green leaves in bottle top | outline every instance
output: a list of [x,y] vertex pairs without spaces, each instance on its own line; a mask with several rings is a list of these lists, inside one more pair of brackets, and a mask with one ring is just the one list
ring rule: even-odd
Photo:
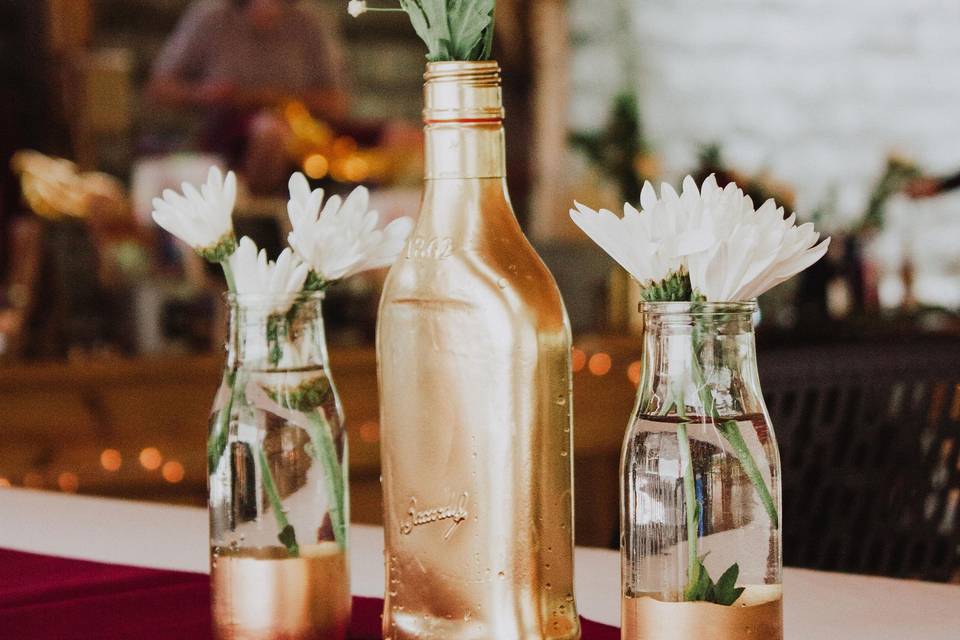
[[401,9],[368,7],[366,2],[353,1],[348,4],[348,11],[355,17],[369,11],[403,11],[407,13],[415,30],[428,48],[427,60],[431,62],[452,61],[475,61],[488,60],[491,56],[494,27],[495,0],[398,0]]

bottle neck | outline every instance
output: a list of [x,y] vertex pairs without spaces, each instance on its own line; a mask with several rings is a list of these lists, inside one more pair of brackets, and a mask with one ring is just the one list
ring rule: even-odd
[[230,300],[230,331],[227,347],[227,368],[232,369],[247,369],[261,371],[287,371],[326,368],[328,359],[321,305],[322,294],[305,294],[299,296],[273,299],[239,300],[235,297]]
[[506,174],[502,100],[499,65],[495,62],[453,62],[429,63],[425,75],[424,94],[425,150],[426,180],[503,178]]
[[464,122],[448,121],[428,123],[425,128],[425,180],[502,178],[506,177],[505,148],[504,132],[501,120],[478,122]]
[[758,376],[752,314],[753,304],[715,305],[688,305],[688,310],[678,310],[677,306],[685,303],[655,303],[645,305],[642,372],[638,396],[638,411],[647,414],[712,419],[728,419],[764,412]]

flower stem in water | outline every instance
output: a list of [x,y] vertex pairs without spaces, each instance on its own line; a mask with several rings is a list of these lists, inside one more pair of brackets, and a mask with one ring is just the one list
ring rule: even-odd
[[343,471],[339,463],[331,429],[322,409],[318,407],[317,411],[309,412],[307,416],[311,427],[311,436],[315,457],[322,465],[326,476],[330,506],[329,510],[331,522],[335,538],[342,549],[346,547],[346,524],[345,519]]
[[700,563],[698,557],[699,506],[696,499],[695,484],[690,446],[687,430],[687,422],[678,423],[677,433],[683,477],[688,550],[688,590],[698,582]]
[[299,557],[299,548],[294,529],[287,519],[266,457],[262,448],[258,448],[259,461],[261,466],[264,488],[273,509],[280,532],[277,537],[287,549],[290,557]]
[[774,501],[758,467],[746,444],[735,421],[729,419],[721,424],[719,430],[721,434],[731,445],[749,479],[754,486],[763,503],[774,528],[779,527],[778,514]]
[[219,464],[227,445],[229,433],[229,423],[236,394],[236,371],[230,371],[226,377],[226,384],[230,390],[225,404],[218,413],[215,427],[208,438],[207,451],[208,473],[214,473]]

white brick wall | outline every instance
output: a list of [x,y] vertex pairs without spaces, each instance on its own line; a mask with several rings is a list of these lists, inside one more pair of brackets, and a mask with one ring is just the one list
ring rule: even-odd
[[[603,124],[612,95],[629,84],[639,91],[646,129],[671,179],[692,168],[699,145],[719,141],[730,164],[747,171],[765,170],[796,187],[800,214],[820,204],[832,188],[838,189],[838,210],[831,223],[837,227],[860,216],[870,187],[891,150],[913,158],[932,172],[960,171],[960,0],[571,0],[569,8],[573,41],[571,121],[575,129],[593,129]],[[958,268],[942,262],[950,247],[941,247],[937,264],[927,264],[919,245],[951,243],[954,257],[960,253],[960,196],[939,198],[910,210],[911,202],[898,207],[909,213],[895,216],[885,244],[914,246],[920,279],[926,270]],[[937,300],[960,306],[960,280],[953,279],[953,288]],[[922,228],[912,232],[904,227],[919,223]]]

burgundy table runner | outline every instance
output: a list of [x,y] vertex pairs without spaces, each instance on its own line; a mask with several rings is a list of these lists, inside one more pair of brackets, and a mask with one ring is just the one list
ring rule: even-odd
[[[209,604],[208,575],[146,569],[45,556],[0,549],[0,640],[211,640]],[[383,602],[378,599],[354,597],[350,640],[374,640],[380,638],[380,615]],[[619,630],[582,619],[583,640],[619,640]]]

